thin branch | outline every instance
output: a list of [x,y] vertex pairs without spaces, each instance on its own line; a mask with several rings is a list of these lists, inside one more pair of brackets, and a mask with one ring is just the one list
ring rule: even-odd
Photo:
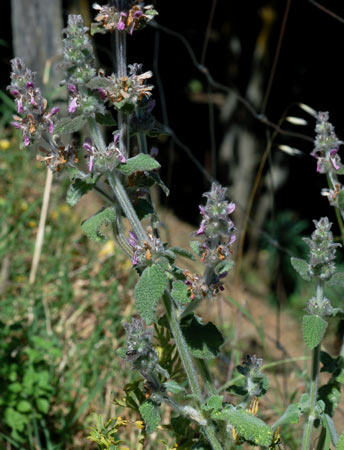
[[344,19],[342,18],[338,15],[334,13],[330,10],[325,7],[314,0],[309,0],[309,2],[327,14],[334,18],[340,22],[344,24]]
[[270,94],[275,74],[280,53],[281,47],[285,32],[286,25],[289,13],[291,2],[291,0],[287,0],[286,8],[284,14],[282,24],[275,54],[273,64],[270,75],[266,91],[263,102],[262,109],[262,114],[264,114],[266,109],[267,104]]

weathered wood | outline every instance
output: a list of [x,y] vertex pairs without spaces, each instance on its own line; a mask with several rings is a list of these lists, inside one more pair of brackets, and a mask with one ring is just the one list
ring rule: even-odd
[[49,86],[57,86],[62,77],[62,71],[56,70],[56,66],[60,60],[62,45],[62,38],[61,31],[63,27],[62,11],[61,0],[11,0],[12,12],[12,23],[14,52],[15,56],[21,57],[29,68],[37,73],[37,82],[42,85],[43,74],[47,61],[51,62],[51,68],[49,74]]

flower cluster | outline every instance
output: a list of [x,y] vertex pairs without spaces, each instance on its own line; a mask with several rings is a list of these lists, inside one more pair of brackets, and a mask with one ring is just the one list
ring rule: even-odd
[[338,154],[339,146],[343,143],[336,136],[333,125],[329,121],[329,112],[319,112],[317,115],[317,121],[315,129],[316,133],[315,143],[315,147],[311,155],[317,159],[317,171],[320,173],[327,173],[333,170],[337,171],[342,165]]
[[57,106],[47,112],[47,100],[43,98],[40,89],[36,87],[34,83],[35,75],[32,71],[25,67],[24,62],[19,58],[14,58],[11,62],[12,67],[11,78],[11,84],[8,88],[11,94],[15,97],[15,101],[17,105],[17,111],[20,115],[14,115],[14,121],[10,123],[16,128],[22,131],[25,146],[29,146],[35,140],[41,137],[42,132],[46,131],[52,134],[54,130],[54,125],[56,114],[59,110]]
[[88,86],[97,90],[102,99],[119,109],[125,108],[130,113],[142,99],[150,97],[153,86],[145,84],[146,80],[152,77],[152,72],[148,71],[141,74],[142,64],[134,64],[128,66],[129,70],[129,75],[118,78],[115,74],[105,77],[101,71],[100,76],[96,77]]
[[65,38],[63,41],[63,54],[64,60],[63,65],[67,72],[69,82],[76,85],[80,86],[84,85],[96,75],[96,71],[94,67],[95,61],[94,55],[91,43],[88,36],[88,28],[84,26],[83,18],[79,15],[68,15],[68,26],[63,31]]
[[[213,183],[210,191],[202,195],[207,198],[206,206],[199,206],[202,217],[202,220],[199,228],[195,235],[203,240],[198,243],[197,251],[201,257],[201,261],[206,265],[206,269],[202,279],[202,283],[198,282],[198,277],[193,277],[194,282],[189,276],[187,282],[192,295],[197,292],[202,292],[203,296],[205,291],[204,285],[208,287],[214,296],[219,290],[223,290],[223,284],[221,279],[225,277],[232,264],[230,260],[232,244],[235,242],[236,237],[234,233],[235,229],[233,222],[230,218],[230,214],[235,210],[235,203],[226,201],[226,188],[221,187],[218,183]],[[198,285],[202,286],[201,291]]]
[[74,143],[74,142],[65,146],[62,144],[57,136],[55,136],[55,141],[50,143],[50,150],[46,150],[44,147],[40,147],[40,150],[45,156],[39,154],[35,157],[39,161],[45,162],[52,172],[56,172],[59,173],[66,164],[72,165],[78,163],[78,158]]
[[256,355],[246,355],[244,360],[242,366],[237,366],[237,371],[245,377],[245,388],[242,394],[246,393],[251,397],[258,397],[263,395],[266,393],[268,386],[268,380],[266,376],[261,372],[261,367],[263,363],[263,358],[257,358]]
[[97,3],[93,3],[93,8],[98,11],[99,11],[95,19],[97,23],[92,24],[92,34],[97,32],[104,33],[108,31],[112,32],[116,30],[132,34],[134,30],[138,30],[144,28],[147,24],[150,21],[158,14],[151,4],[144,7],[144,2],[130,2],[131,4],[128,10],[122,11],[117,10],[114,6],[106,5],[102,6]]
[[312,234],[311,238],[302,238],[310,246],[310,256],[308,268],[309,277],[318,277],[322,280],[328,280],[336,271],[335,263],[334,263],[336,248],[342,245],[333,243],[333,235],[330,230],[332,225],[326,216],[318,221],[314,220],[314,222],[316,229]]
[[138,238],[134,232],[130,231],[128,241],[134,252],[134,255],[132,261],[132,265],[138,268],[147,266],[150,262],[154,261],[155,257],[159,256],[163,253],[165,249],[163,244],[159,238],[155,236],[153,232],[151,227],[148,227],[147,230],[148,241],[146,241],[141,245]]
[[123,324],[127,334],[127,348],[125,354],[123,354],[124,359],[132,364],[133,368],[140,371],[140,372],[146,379],[150,380],[154,378],[151,373],[158,372],[168,378],[168,374],[159,364],[159,357],[153,345],[153,330],[145,328],[144,322],[138,315],[132,318],[132,322]]
[[317,315],[321,317],[331,316],[334,312],[334,309],[331,304],[330,300],[326,298],[323,294],[323,290],[318,286],[317,293],[315,297],[313,297],[308,301],[306,309],[309,313],[313,315]]
[[108,170],[112,170],[120,163],[125,163],[126,159],[119,149],[118,145],[119,133],[115,134],[113,142],[108,146],[105,153],[99,150],[95,145],[90,138],[86,138],[83,147],[87,152],[88,164],[89,173],[95,171],[100,168],[100,171]]
[[64,64],[67,74],[67,80],[65,80],[70,95],[68,108],[68,112],[72,114],[76,113],[84,115],[86,117],[94,116],[96,112],[104,114],[105,110],[104,106],[99,95],[93,95],[86,85],[95,77],[96,71],[94,67],[95,61],[93,50],[88,35],[88,28],[84,26],[83,18],[79,15],[70,15],[68,18],[68,25],[64,32],[66,36],[63,42],[63,48]]
[[343,185],[338,181],[338,175],[344,173],[344,167],[338,154],[339,148],[342,143],[336,136],[333,125],[329,121],[329,116],[328,112],[319,112],[317,115],[315,147],[311,155],[317,159],[317,172],[327,174],[331,183],[331,187],[322,190],[322,195],[327,197],[332,206],[338,207],[340,194],[344,189]]

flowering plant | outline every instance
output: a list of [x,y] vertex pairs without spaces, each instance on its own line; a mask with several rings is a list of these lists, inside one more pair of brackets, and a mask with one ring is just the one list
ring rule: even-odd
[[[259,399],[268,390],[268,378],[261,372],[263,360],[253,355],[247,356],[242,365],[237,367],[242,382],[227,391],[239,397],[236,405],[218,393],[207,363],[219,355],[225,337],[211,322],[205,324],[195,311],[201,303],[214,301],[224,287],[224,279],[233,265],[232,248],[236,238],[236,230],[230,215],[235,211],[235,204],[227,200],[227,190],[215,182],[205,194],[206,204],[200,206],[201,222],[190,245],[192,252],[182,248],[169,246],[161,240],[158,216],[151,199],[150,188],[154,183],[169,193],[158,173],[157,149],[148,150],[147,137],[159,134],[159,125],[152,114],[155,102],[151,100],[153,85],[147,84],[153,73],[149,71],[143,72],[140,64],[127,65],[125,49],[126,36],[145,27],[157,14],[153,7],[142,2],[121,0],[113,6],[93,4],[97,14],[90,33],[115,32],[117,71],[110,75],[95,68],[95,60],[88,32],[80,15],[70,15],[64,34],[64,56],[65,84],[69,93],[67,117],[61,117],[59,107],[49,108],[39,89],[35,87],[33,74],[18,57],[13,60],[10,90],[18,108],[12,125],[21,130],[25,147],[40,143],[37,159],[45,163],[56,175],[66,170],[71,181],[67,196],[68,203],[74,206],[84,194],[93,189],[105,200],[106,206],[81,224],[88,238],[97,241],[105,240],[101,227],[112,223],[117,244],[131,260],[132,268],[140,275],[134,291],[135,305],[138,315],[124,325],[127,336],[127,345],[116,352],[142,377],[142,383],[134,388],[137,402],[133,402],[129,386],[122,405],[136,410],[143,420],[144,439],[155,431],[161,421],[161,411],[165,404],[174,412],[170,425],[180,449],[211,448],[217,450],[235,448],[243,443],[264,448],[277,448],[280,443],[280,426],[296,423],[303,413],[307,415],[302,449],[309,449],[313,423],[322,422],[323,449],[330,439],[337,448],[344,448],[343,438],[338,438],[329,408],[318,385],[319,360],[332,375],[331,383],[342,383],[343,360],[326,365],[329,355],[320,353],[320,344],[327,326],[326,318],[343,313],[338,308],[334,308],[324,294],[324,283],[343,285],[343,277],[337,273],[334,261],[336,248],[327,217],[315,222],[316,230],[307,242],[310,248],[309,261],[294,258],[291,263],[305,280],[317,282],[316,296],[309,300],[303,323],[304,341],[313,352],[313,361],[310,394],[305,394],[270,426],[257,416]],[[342,187],[336,177],[343,170],[337,151],[340,145],[326,114],[318,113],[316,148],[312,154],[317,160],[317,171],[328,174],[331,182],[331,189],[324,192],[343,215]],[[102,448],[120,449],[116,433],[123,422],[117,420],[112,430],[109,422],[99,421],[89,437]],[[157,334],[162,329],[171,337],[164,344],[177,350],[178,358],[172,361],[161,361],[154,341],[153,323]],[[203,273],[193,273],[176,265],[178,256],[191,259],[199,258],[204,267]],[[77,132],[87,127],[88,135],[79,149],[74,142],[64,145],[65,135]],[[105,142],[101,126],[114,126],[113,137],[109,144]],[[136,141],[139,151],[134,156],[132,144]],[[180,418],[184,424],[184,431],[176,424]],[[126,232],[125,220],[129,223],[130,232]],[[85,168],[81,154],[88,160]],[[144,220],[150,220],[149,226],[142,225]],[[180,366],[185,374],[180,377]]]

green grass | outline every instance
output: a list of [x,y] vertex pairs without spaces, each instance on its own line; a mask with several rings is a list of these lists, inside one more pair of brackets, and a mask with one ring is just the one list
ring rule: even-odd
[[35,283],[29,286],[29,276],[44,187],[46,168],[35,161],[30,151],[18,148],[19,138],[13,137],[4,131],[2,137],[10,142],[10,147],[0,151],[0,324],[1,331],[0,354],[1,363],[0,376],[0,448],[5,448],[8,442],[14,449],[50,449],[95,448],[87,439],[91,413],[96,412],[112,418],[119,412],[112,399],[122,395],[121,389],[126,382],[132,381],[132,374],[120,362],[114,352],[124,339],[121,321],[132,311],[130,294],[134,279],[126,275],[131,264],[109,242],[102,246],[90,243],[81,232],[81,218],[65,204],[66,182],[62,178],[53,184],[42,254]]

